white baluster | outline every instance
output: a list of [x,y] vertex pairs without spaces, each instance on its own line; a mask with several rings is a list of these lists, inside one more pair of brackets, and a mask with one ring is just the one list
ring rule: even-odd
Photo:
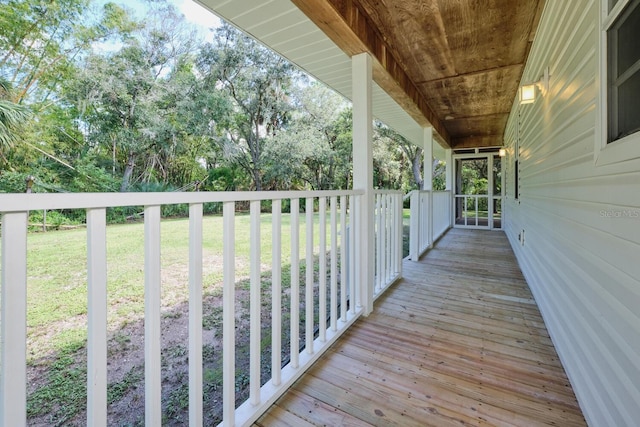
[[384,235],[382,205],[382,194],[376,194],[375,215],[375,225],[376,229],[375,238],[376,249],[375,258],[375,280],[374,295],[378,293],[382,284],[382,266],[384,257],[383,256],[383,239]]
[[313,212],[313,198],[309,197],[306,200],[306,274],[305,297],[305,322],[306,328],[305,332],[306,338],[306,351],[310,354],[314,353],[313,347],[314,333],[314,265],[313,242],[313,231],[314,227]]
[[349,282],[350,292],[349,296],[350,302],[350,313],[355,314],[356,310],[356,306],[361,307],[361,299],[360,292],[356,290],[356,279],[357,275],[356,266],[356,228],[355,219],[357,218],[356,205],[356,196],[350,196],[349,199]]
[[331,239],[330,260],[331,264],[330,273],[330,324],[331,330],[335,332],[337,329],[337,303],[338,305],[337,296],[337,280],[338,276],[337,261],[338,254],[337,237],[338,233],[337,226],[337,199],[335,196],[330,198],[330,221]]
[[160,206],[147,206],[144,210],[145,248],[145,374],[145,425],[162,425],[161,391],[162,384],[161,375],[161,251],[160,226],[161,212]]
[[340,231],[340,291],[341,301],[340,305],[341,315],[341,320],[346,323],[347,315],[346,317],[347,309],[347,287],[348,283],[347,276],[348,272],[347,261],[347,243],[349,231],[347,229],[347,196],[340,196],[340,224],[341,222]]
[[326,254],[326,197],[320,197],[319,200],[319,337],[321,342],[326,342],[327,306],[327,287]]
[[5,213],[2,218],[2,282],[1,345],[0,408],[0,425],[3,427],[26,426],[26,348],[27,248],[27,234],[28,212],[16,212],[14,213]]
[[189,423],[190,427],[201,427],[203,423],[203,389],[202,338],[202,294],[203,272],[203,205],[199,203],[189,205]]
[[87,221],[87,249],[88,315],[87,370],[87,424],[98,427],[106,426],[107,420],[107,269],[106,246],[106,208],[87,209],[86,215]]
[[258,405],[260,401],[261,373],[261,258],[261,250],[260,213],[261,203],[258,199],[250,202],[250,401],[252,405]]
[[223,206],[223,422],[225,426],[235,426],[235,420],[235,203],[227,201]]
[[290,221],[291,225],[291,267],[290,316],[290,353],[291,365],[294,369],[299,367],[299,323],[300,319],[299,314],[299,261],[300,257],[299,244],[299,199],[291,199],[290,204],[291,217]]
[[280,385],[281,381],[282,321],[281,297],[282,293],[281,263],[281,200],[273,200],[272,203],[272,383],[276,386]]

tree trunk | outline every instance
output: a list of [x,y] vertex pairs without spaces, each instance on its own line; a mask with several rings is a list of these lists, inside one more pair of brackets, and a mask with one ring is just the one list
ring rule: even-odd
[[135,153],[130,152],[125,170],[123,175],[122,184],[121,182],[120,192],[126,192],[129,186],[129,182],[135,166]]
[[262,191],[262,178],[259,170],[255,168],[254,168],[252,172],[253,174],[253,178],[256,190],[257,191]]
[[412,161],[412,170],[415,182],[418,188],[422,190],[424,182],[421,171],[423,152],[422,148],[415,149],[414,155]]

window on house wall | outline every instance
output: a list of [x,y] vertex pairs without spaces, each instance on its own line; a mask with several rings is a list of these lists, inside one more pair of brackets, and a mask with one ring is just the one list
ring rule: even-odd
[[519,161],[516,159],[514,163],[514,199],[518,200],[519,198]]
[[640,38],[640,0],[632,0],[622,9],[615,7],[621,0],[610,0],[609,13],[614,13],[615,17],[607,31],[607,77],[608,100],[607,104],[608,120],[607,119],[608,133],[607,143],[613,142],[640,131],[640,78],[640,50],[637,45]]
[[596,78],[599,89],[598,95],[594,158],[597,167],[640,159],[640,85],[640,50],[637,45],[640,38],[640,0],[600,0],[598,57],[599,61]]

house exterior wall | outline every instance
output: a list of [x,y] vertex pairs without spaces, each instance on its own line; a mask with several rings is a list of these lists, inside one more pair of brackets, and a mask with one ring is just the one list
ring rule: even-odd
[[[515,101],[506,130],[505,143],[507,147],[506,173],[505,230],[542,313],[551,336],[590,426],[633,426],[640,421],[640,159],[636,158],[605,165],[596,164],[598,139],[598,115],[599,21],[600,0],[547,1],[523,77],[523,82],[538,80],[547,65],[551,75],[549,89],[531,105],[520,105]],[[515,159],[519,162],[518,179],[519,199],[515,199]]]

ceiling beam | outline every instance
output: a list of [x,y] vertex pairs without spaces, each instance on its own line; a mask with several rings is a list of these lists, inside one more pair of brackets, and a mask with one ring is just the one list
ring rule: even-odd
[[373,57],[373,77],[377,84],[391,96],[419,125],[424,127],[433,126],[435,133],[434,137],[443,145],[447,147],[452,147],[451,137],[445,127],[427,103],[415,84],[409,77],[402,66],[397,60],[378,30],[374,26],[372,21],[354,0],[291,0],[295,5],[304,13],[339,47],[350,57],[360,53],[367,52]]
[[495,147],[503,146],[503,135],[499,134],[494,135],[473,136],[453,138],[453,149],[472,148]]
[[464,77],[473,77],[480,76],[496,71],[504,71],[515,70],[520,74],[524,65],[523,63],[512,64],[503,66],[480,70],[467,73],[463,73],[440,78],[416,82],[418,84],[428,84],[439,83],[444,81],[448,81],[459,78]]

